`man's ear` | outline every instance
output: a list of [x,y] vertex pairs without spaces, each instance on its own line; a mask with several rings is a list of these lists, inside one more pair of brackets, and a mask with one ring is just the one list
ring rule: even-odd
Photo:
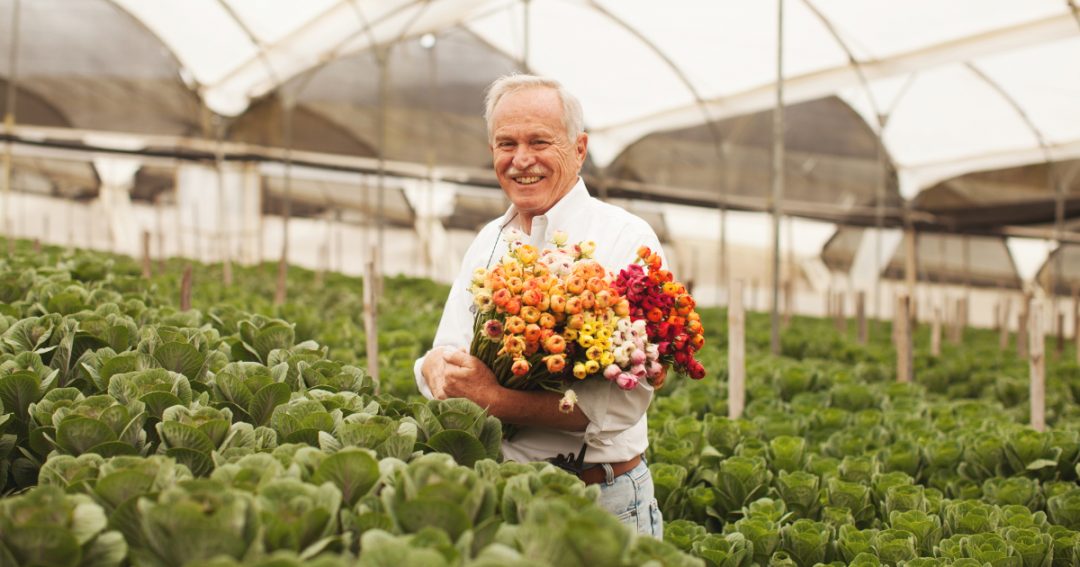
[[584,163],[587,152],[588,140],[588,133],[582,132],[577,138],[575,145],[575,153],[580,164]]

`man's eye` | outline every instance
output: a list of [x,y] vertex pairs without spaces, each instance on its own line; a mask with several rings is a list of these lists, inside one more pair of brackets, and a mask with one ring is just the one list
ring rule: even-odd
[[550,141],[544,140],[535,140],[530,143],[534,146],[539,146],[544,147],[550,145]]
[[500,142],[496,145],[500,148],[512,148],[515,144],[512,142],[506,141],[502,141],[504,142]]

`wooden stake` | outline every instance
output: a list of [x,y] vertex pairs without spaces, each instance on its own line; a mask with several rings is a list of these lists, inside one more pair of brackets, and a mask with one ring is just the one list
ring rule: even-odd
[[1007,350],[1009,346],[1009,324],[1011,313],[1011,308],[1012,302],[1007,296],[1003,300],[1002,304],[1001,321],[1001,326],[999,330],[999,349],[1003,351]]
[[935,307],[933,311],[932,320],[931,335],[930,352],[931,356],[938,357],[941,355],[941,310],[939,307]]
[[380,391],[378,330],[377,312],[378,294],[377,245],[371,245],[369,259],[365,263],[363,278],[364,304],[364,319],[366,338],[367,366],[368,374],[374,380],[376,394]]
[[785,327],[789,326],[792,318],[794,300],[793,299],[794,282],[789,277],[784,284],[784,310],[783,323]]
[[1031,293],[1025,293],[1022,298],[1021,307],[1018,319],[1017,344],[1017,353],[1020,358],[1028,358],[1028,325],[1031,305]]
[[145,279],[150,279],[152,275],[150,252],[150,246],[151,236],[149,231],[144,230],[142,233],[142,277]]
[[33,243],[33,250],[35,254],[40,254],[42,249],[41,241],[40,238],[34,238]]
[[1056,359],[1060,359],[1064,351],[1065,334],[1064,327],[1065,316],[1063,312],[1057,312],[1057,337],[1055,353]]
[[1038,431],[1045,431],[1045,366],[1042,303],[1036,303],[1030,307],[1030,371],[1031,375],[1030,388],[1030,404],[1031,426]]
[[729,297],[728,318],[728,415],[729,419],[736,419],[740,418],[745,407],[745,317],[742,298],[742,280],[733,280],[731,284],[731,292]]
[[856,306],[857,328],[857,340],[859,344],[866,345],[868,341],[868,331],[865,308],[865,291],[858,291],[856,294]]
[[284,253],[279,260],[277,270],[277,275],[274,304],[277,306],[281,306],[286,302],[287,288],[287,265]]
[[897,355],[897,382],[912,383],[912,362],[912,337],[909,312],[910,298],[904,293],[900,293],[897,300],[897,309],[894,318],[894,324],[897,328],[897,341],[896,345]]
[[184,269],[182,278],[180,294],[180,307],[181,311],[186,311],[191,309],[192,272],[192,268],[190,264],[187,264]]
[[846,307],[846,298],[843,291],[838,292],[838,299],[837,303],[838,307],[837,318],[836,322],[838,331],[842,334],[846,334],[847,330]]

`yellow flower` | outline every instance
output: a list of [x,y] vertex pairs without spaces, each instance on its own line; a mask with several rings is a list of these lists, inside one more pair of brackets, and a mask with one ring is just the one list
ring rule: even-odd
[[603,353],[600,347],[594,344],[586,350],[586,357],[591,361],[597,361],[601,360]]
[[591,347],[595,343],[594,337],[588,334],[582,332],[578,335],[577,340],[578,344],[587,349]]
[[566,341],[571,342],[576,340],[578,336],[578,331],[572,328],[568,328],[564,330],[563,335]]
[[609,351],[604,351],[601,356],[600,361],[602,366],[606,367],[614,363],[614,355]]
[[599,362],[595,360],[589,360],[584,363],[586,374],[594,374],[598,372],[600,368]]
[[589,374],[586,370],[586,365],[579,362],[574,364],[573,371],[574,376],[578,379],[583,379]]
[[579,246],[580,252],[582,257],[587,258],[591,258],[594,252],[596,247],[596,243],[591,240],[580,243]]
[[551,243],[557,247],[561,247],[567,243],[568,239],[568,235],[563,231],[557,229],[552,236]]

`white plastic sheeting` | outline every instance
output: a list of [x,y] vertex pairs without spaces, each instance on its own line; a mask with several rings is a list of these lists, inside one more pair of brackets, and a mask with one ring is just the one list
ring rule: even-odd
[[[777,37],[777,2],[762,0],[673,0],[660,4],[650,0],[355,0],[111,0],[149,28],[183,64],[182,76],[214,111],[233,116],[281,84],[337,57],[452,28],[464,29],[531,70],[559,78],[583,100],[592,137],[591,150],[593,161],[603,167],[642,135],[769,108],[773,104]],[[877,130],[877,113],[888,116],[884,139],[908,195],[947,177],[974,170],[1080,155],[1080,71],[1080,19],[1063,0],[904,0],[785,0],[785,94],[789,103],[839,94]],[[863,86],[863,78],[870,83],[871,100]]]

